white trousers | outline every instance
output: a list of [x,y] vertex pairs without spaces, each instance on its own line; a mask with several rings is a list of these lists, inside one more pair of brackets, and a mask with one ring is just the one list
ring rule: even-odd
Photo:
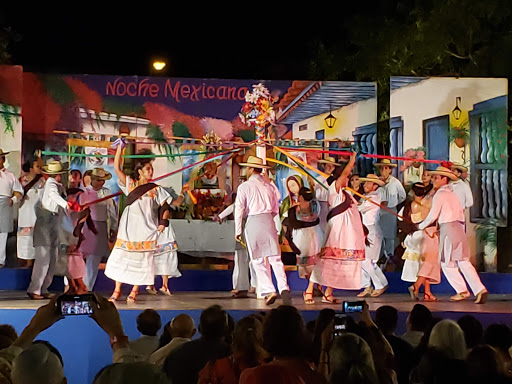
[[0,233],[0,265],[5,265],[6,261],[6,251],[8,234],[7,232],[5,232]]
[[58,255],[58,247],[42,246],[35,246],[35,259],[32,272],[31,282],[27,290],[27,292],[35,294],[41,294],[48,293],[48,289],[53,280],[56,262]]
[[102,259],[102,256],[92,255],[87,255],[86,260],[86,272],[84,282],[86,286],[89,291],[93,291],[94,286],[97,278],[98,273],[98,269]]
[[370,287],[373,282],[375,289],[381,289],[388,285],[388,282],[384,274],[380,268],[379,268],[374,260],[365,260],[361,263],[362,269],[362,288]]
[[279,292],[282,292],[289,289],[283,263],[279,254],[278,256],[262,257],[263,258],[252,259],[250,263],[253,266],[257,282],[257,292],[258,296],[264,296],[276,292],[272,279],[272,274],[268,264],[270,264],[276,278]]
[[234,266],[232,279],[233,285],[233,289],[239,291],[245,291],[249,290],[251,286],[256,287],[256,278],[254,268],[250,262],[248,253],[246,249],[240,250],[235,250]]
[[487,288],[482,283],[476,270],[469,260],[462,260],[460,261],[442,261],[441,264],[442,270],[447,280],[457,293],[460,293],[468,291],[466,283],[464,279],[465,278],[475,296],[476,295]]

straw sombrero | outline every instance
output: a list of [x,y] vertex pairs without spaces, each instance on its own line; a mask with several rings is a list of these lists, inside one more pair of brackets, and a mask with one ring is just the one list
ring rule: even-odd
[[453,163],[453,164],[450,168],[451,170],[456,169],[462,172],[467,172],[468,170],[468,168],[463,165],[459,163]]
[[392,168],[397,167],[397,164],[391,163],[391,160],[387,159],[384,159],[380,162],[378,162],[374,164],[374,167],[387,166]]
[[94,169],[86,171],[84,175],[85,176],[89,176],[97,179],[106,180],[110,180],[112,176],[112,174],[106,171],[102,168],[94,168]]
[[331,164],[337,166],[341,166],[341,164],[336,162],[334,157],[328,156],[324,159],[322,159],[318,160],[318,163],[329,164]]
[[448,168],[441,166],[439,166],[436,170],[432,170],[428,172],[433,175],[435,175],[436,174],[448,177],[449,178],[453,181],[459,180],[458,179],[458,177]]
[[11,152],[3,152],[3,151],[0,147],[0,156],[4,156],[10,153]]
[[47,165],[43,166],[42,167],[42,173],[53,175],[51,174],[62,174],[68,172],[68,169],[64,169],[60,161],[52,161],[47,163]]
[[247,160],[247,162],[239,163],[239,165],[244,167],[259,168],[263,168],[267,169],[271,168],[270,166],[263,164],[263,160],[260,158],[253,156],[249,156]]
[[381,187],[387,184],[376,175],[374,174],[368,174],[367,176],[363,178],[361,177],[358,179],[362,182],[372,182],[380,186]]

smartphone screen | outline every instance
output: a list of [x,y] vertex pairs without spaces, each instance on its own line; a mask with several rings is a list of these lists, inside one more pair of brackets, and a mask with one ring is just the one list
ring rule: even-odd
[[334,337],[339,336],[344,332],[346,331],[346,316],[343,314],[337,313],[335,314],[334,323]]
[[346,313],[355,313],[362,312],[363,310],[364,305],[364,301],[354,301],[352,302],[346,301],[344,302],[343,303],[343,311]]
[[94,300],[94,296],[91,294],[84,294],[82,295],[64,295],[59,297],[58,302],[58,307],[60,311],[63,316],[82,315],[89,315],[93,313],[93,309],[90,303]]

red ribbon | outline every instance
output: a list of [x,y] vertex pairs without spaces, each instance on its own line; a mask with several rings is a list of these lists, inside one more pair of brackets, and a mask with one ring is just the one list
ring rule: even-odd
[[[384,159],[419,162],[440,164],[446,161],[444,160],[436,160],[418,159],[406,157],[396,157],[383,155],[369,154],[361,154],[361,156],[369,158]],[[296,148],[282,147],[290,152],[297,151],[325,153],[337,155],[350,156],[353,152],[346,151],[326,150],[317,149],[311,148]]]

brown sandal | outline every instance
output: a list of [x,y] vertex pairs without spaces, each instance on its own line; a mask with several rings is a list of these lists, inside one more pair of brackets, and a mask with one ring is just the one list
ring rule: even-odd
[[335,297],[331,294],[332,295],[326,296],[324,295],[322,299],[323,304],[324,303],[334,304],[338,304],[341,302],[338,299],[334,298]]
[[438,301],[438,298],[436,297],[432,294],[424,293],[424,297],[423,301],[428,302],[433,302]]
[[313,298],[313,292],[304,292],[303,295],[304,303],[308,305],[314,304],[315,302]]

